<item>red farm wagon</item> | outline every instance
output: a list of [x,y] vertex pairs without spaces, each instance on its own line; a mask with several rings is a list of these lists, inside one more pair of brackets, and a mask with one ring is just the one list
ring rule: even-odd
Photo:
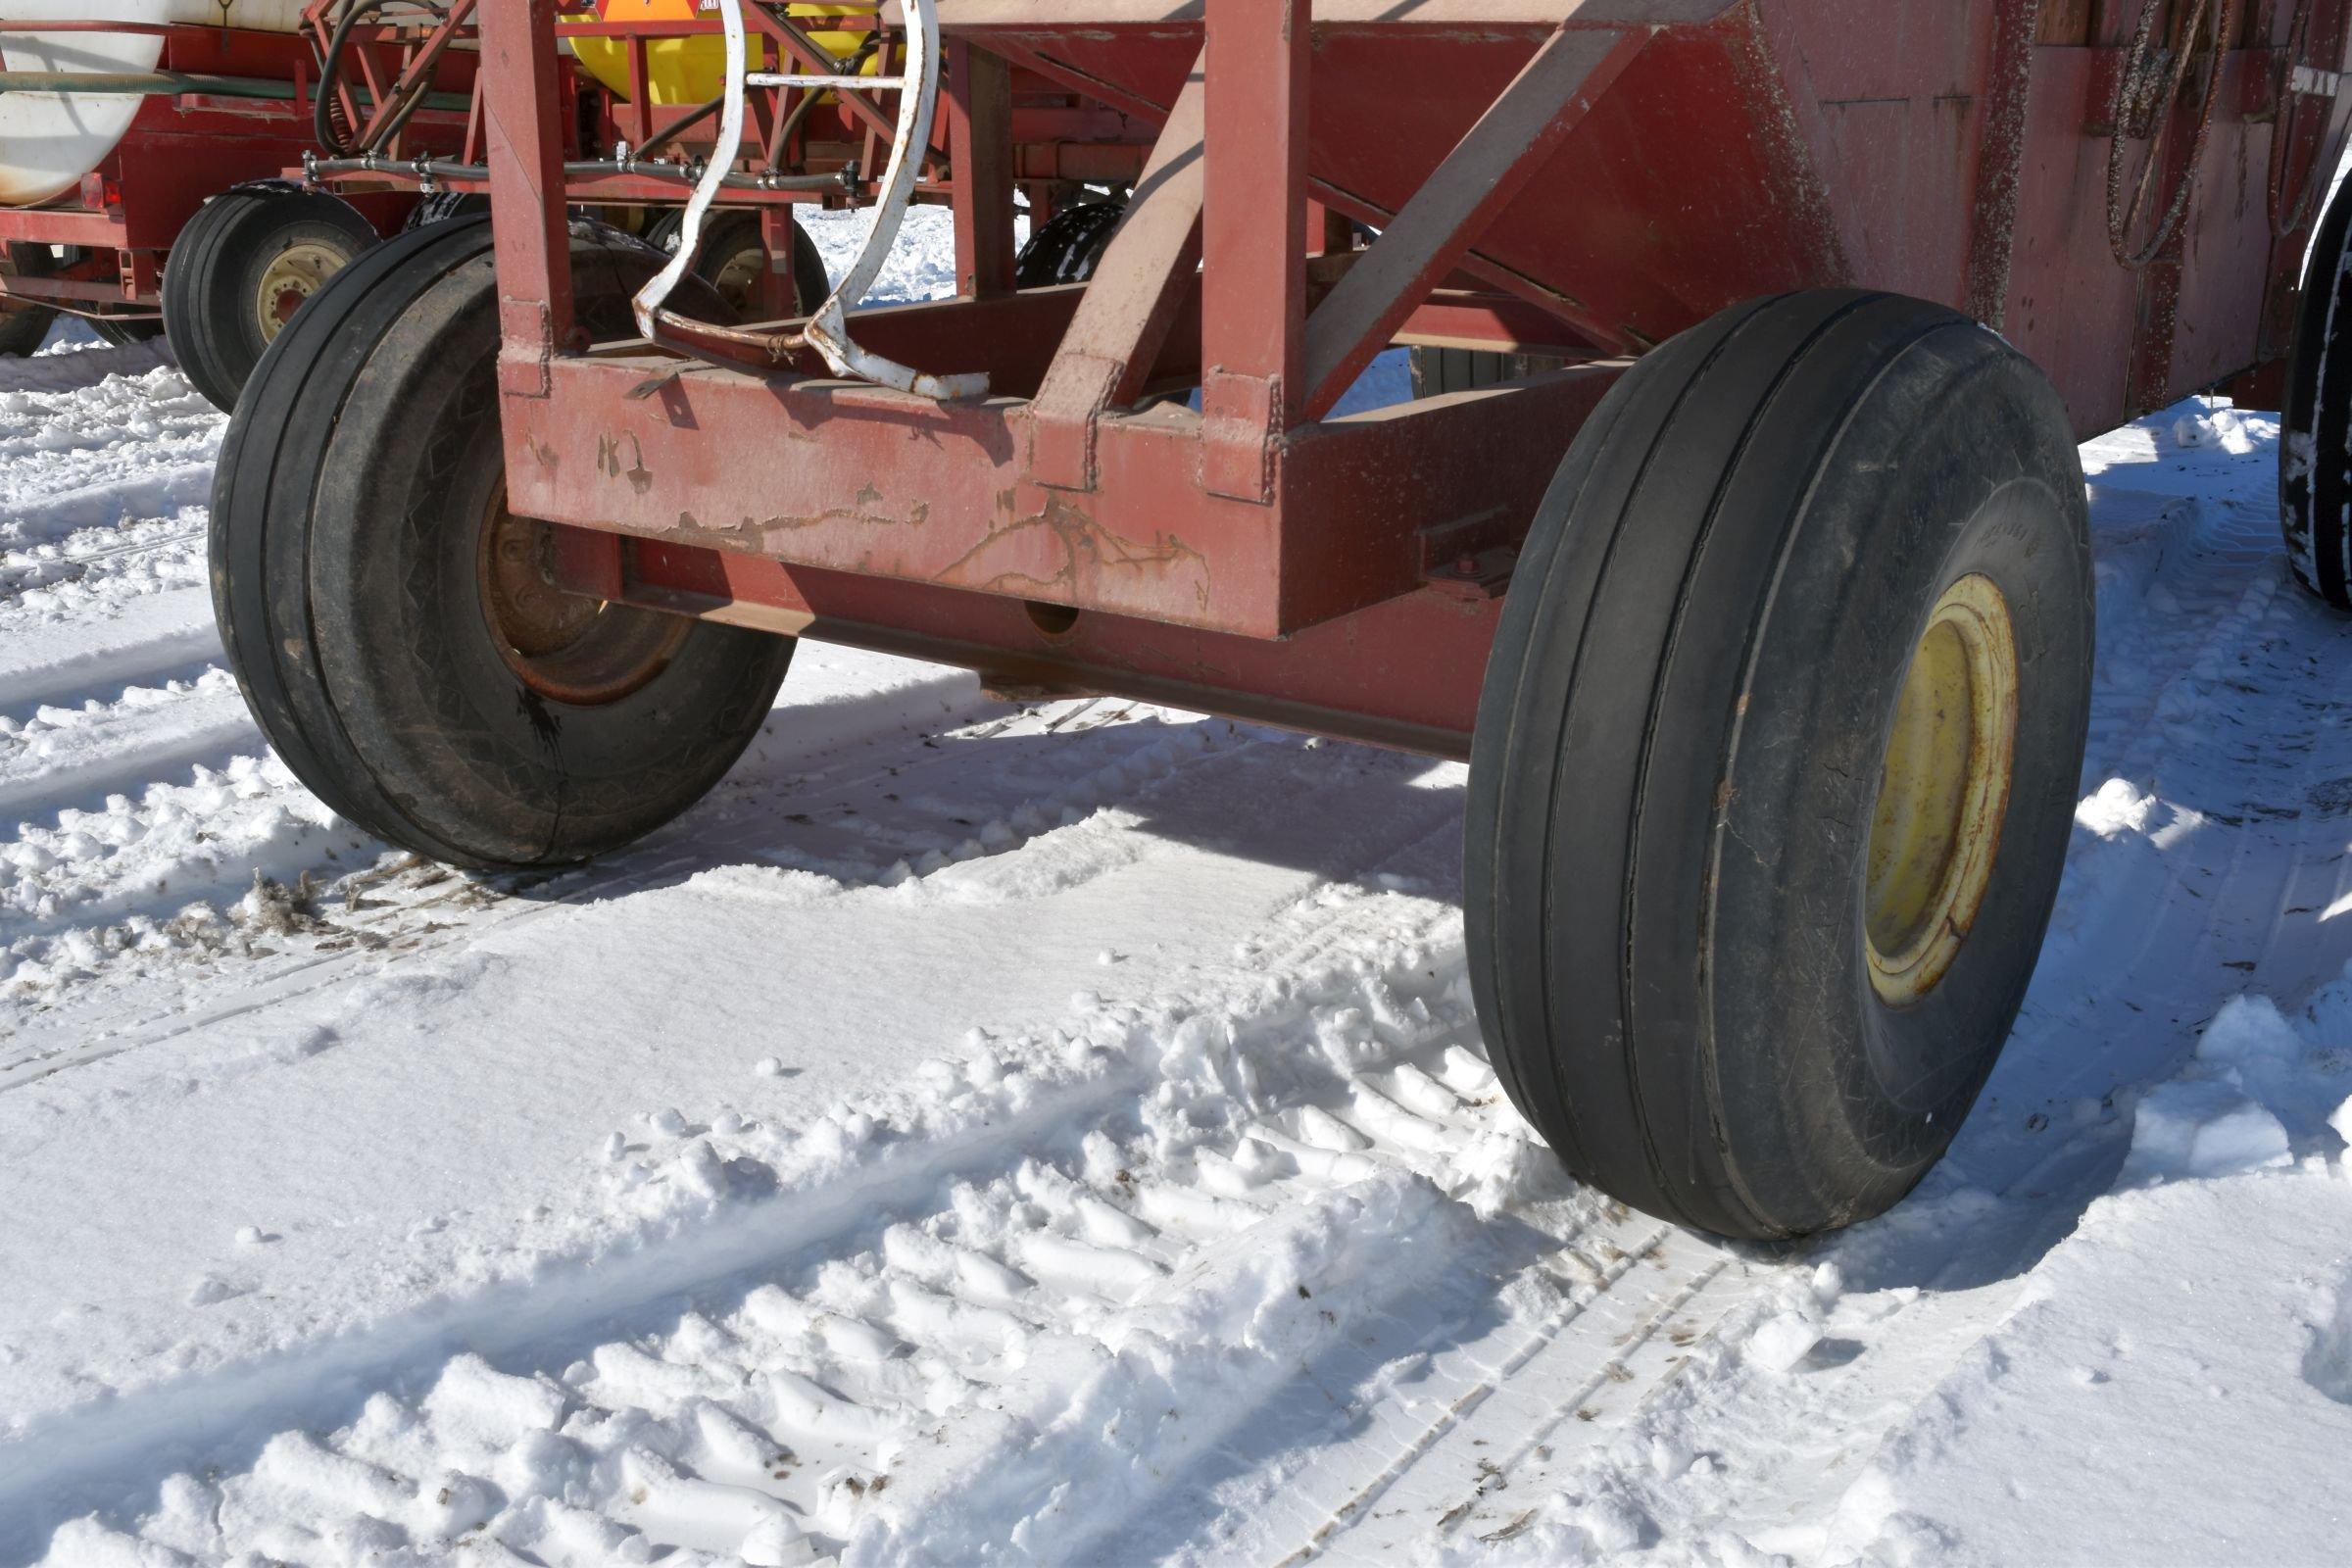
[[[400,27],[335,28],[322,0],[307,10],[298,0],[109,0],[96,9],[56,0],[13,0],[0,8],[0,353],[30,353],[58,313],[78,315],[116,343],[158,335],[169,324],[182,364],[199,388],[226,407],[268,339],[330,272],[409,218],[415,198],[392,193],[345,200],[301,188],[281,176],[314,149],[317,127],[396,104],[372,98],[399,77]],[[437,54],[400,96],[386,141],[415,150],[456,149],[464,135],[475,55]]]
[[[1992,1067],[2035,962],[2072,827],[2090,697],[2092,575],[2077,440],[2202,388],[2284,401],[2284,535],[2306,586],[2346,606],[2352,364],[2336,330],[2352,209],[2327,198],[2345,136],[2346,0],[902,0],[881,16],[899,43],[886,72],[809,71],[756,0],[714,0],[719,52],[676,258],[568,216],[564,55],[546,0],[480,0],[480,172],[491,216],[406,234],[342,270],[273,343],[232,422],[215,492],[213,576],[221,627],[252,707],[282,756],[324,800],[389,841],[465,867],[542,866],[612,851],[686,808],[715,781],[770,711],[798,636],[961,663],[1027,686],[1108,692],[1467,760],[1466,927],[1481,1025],[1512,1098],[1578,1176],[1649,1212],[1735,1237],[1798,1236],[1880,1212],[1939,1158]],[[891,99],[891,128],[863,165],[875,239],[813,312],[728,322],[686,270],[733,194],[756,188],[774,137],[760,94],[784,90]],[[1040,92],[1067,119],[1137,127],[1138,166],[1075,172],[1134,190],[1086,280],[1023,286],[1013,243],[1018,192],[1043,178]],[[854,309],[909,202],[953,203],[959,294],[930,305]],[[1524,372],[1364,414],[1331,412],[1372,356],[1400,343]]]

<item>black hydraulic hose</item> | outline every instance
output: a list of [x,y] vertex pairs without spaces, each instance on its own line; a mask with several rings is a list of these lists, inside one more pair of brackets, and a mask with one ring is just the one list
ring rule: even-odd
[[[318,62],[319,77],[314,108],[314,136],[321,149],[337,156],[350,156],[359,151],[334,131],[332,107],[336,96],[332,88],[352,30],[362,22],[398,3],[413,3],[413,0],[357,0],[340,19],[323,55]],[[398,109],[389,132],[395,134],[427,96],[419,93]]]
[[703,104],[668,126],[653,135],[640,147],[634,150],[632,157],[638,159],[649,158],[657,151],[689,129],[705,121],[719,111],[725,102],[723,94]]
[[[286,80],[172,71],[137,73],[90,73],[36,71],[0,71],[0,91],[122,96],[214,97],[286,101],[296,96],[292,83]],[[469,100],[454,92],[425,95],[430,108],[465,109]]]

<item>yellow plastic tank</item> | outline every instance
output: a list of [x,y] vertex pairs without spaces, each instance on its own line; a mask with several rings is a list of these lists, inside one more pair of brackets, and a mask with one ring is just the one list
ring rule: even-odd
[[[717,33],[652,39],[647,44],[647,71],[651,101],[658,106],[697,106],[718,96],[723,83],[724,43]],[[717,0],[600,0],[596,10],[569,15],[565,20],[654,24],[682,22],[717,16]],[[630,96],[626,39],[615,37],[575,37],[568,40],[581,67],[598,82],[625,102]],[[848,57],[861,40],[862,31],[820,30],[818,24],[837,18],[874,18],[878,7],[870,0],[865,4],[804,3],[787,5],[786,13],[808,28],[816,41],[835,57]],[[861,67],[862,74],[879,74],[879,58],[870,56]]]

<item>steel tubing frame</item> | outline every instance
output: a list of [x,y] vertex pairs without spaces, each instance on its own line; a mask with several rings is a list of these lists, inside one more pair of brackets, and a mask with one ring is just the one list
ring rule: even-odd
[[[575,331],[563,212],[553,7],[545,0],[482,0],[483,74],[502,325],[499,378],[511,506],[559,524],[558,580],[602,598],[958,662],[1027,685],[1117,692],[1445,755],[1463,755],[1507,564],[1565,445],[1622,367],[1601,361],[1495,388],[1338,419],[1321,417],[1356,371],[1415,318],[1484,228],[1648,37],[1641,27],[1561,27],[1369,249],[1309,261],[1305,0],[1209,0],[1202,51],[1091,285],[1011,294],[1003,254],[1010,209],[1009,126],[998,59],[957,38],[956,214],[965,296],[936,305],[853,315],[860,341],[927,369],[990,369],[1000,396],[952,402],[796,372],[701,366],[640,343],[590,350]],[[1148,396],[1167,384],[1201,386],[1200,414]]]

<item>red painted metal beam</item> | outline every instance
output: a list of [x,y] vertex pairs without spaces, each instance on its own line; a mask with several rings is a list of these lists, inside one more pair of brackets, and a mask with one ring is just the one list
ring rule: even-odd
[[668,356],[620,354],[554,362],[552,397],[505,400],[510,506],[524,515],[913,583],[931,583],[1256,637],[1278,637],[1416,589],[1438,565],[1522,538],[1560,454],[1617,371],[1595,366],[1295,430],[1278,446],[1274,498],[1267,506],[1212,495],[1200,488],[1200,420],[1178,406],[1100,421],[1097,488],[1084,494],[1039,486],[1025,468],[1034,408],[1006,399],[945,405],[870,387],[707,369],[684,370]]
[[502,341],[499,363],[500,390],[507,399],[547,397],[552,357],[571,344],[573,326],[568,225],[558,117],[560,62],[555,48],[555,0],[480,0],[481,89],[491,191]]
[[1329,409],[1441,279],[1463,260],[1494,219],[1506,208],[1648,40],[1646,33],[1555,32],[1443,162],[1306,323],[1304,413],[1311,418]]
[[1272,500],[1272,443],[1293,424],[1302,401],[1305,306],[1307,83],[1311,45],[1304,0],[1216,0],[1209,8],[1204,51],[1207,116],[1218,131],[1204,147],[1202,410],[1202,485],[1213,494],[1255,502]]
[[1036,398],[1030,465],[1037,483],[1082,492],[1096,483],[1095,430],[1104,411],[1133,402],[1148,381],[1198,261],[1204,189],[1205,104],[1202,68],[1198,62],[1172,112],[1125,215],[1114,233]]
[[559,529],[582,543],[555,552],[560,585],[610,600],[973,668],[1000,685],[1110,694],[1392,748],[1465,759],[1500,601],[1421,591],[1332,621],[1284,641],[1263,641],[1100,613],[1042,618],[1019,602],[949,588],[900,583],[669,543],[636,542],[615,561],[587,530]]
[[954,208],[957,293],[976,298],[1008,292],[1014,287],[1013,174],[1011,160],[1011,72],[1004,59],[962,40],[951,40],[947,50],[949,77],[945,102],[950,159],[955,182]]

